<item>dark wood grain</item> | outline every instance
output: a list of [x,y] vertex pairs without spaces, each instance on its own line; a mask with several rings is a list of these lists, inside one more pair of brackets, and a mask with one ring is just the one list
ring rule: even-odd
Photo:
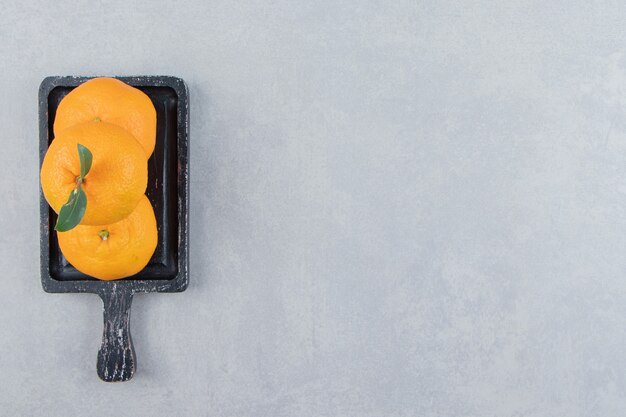
[[102,291],[100,294],[104,307],[103,317],[104,325],[102,344],[98,353],[97,370],[99,377],[105,382],[120,382],[130,380],[136,371],[136,357],[130,330],[130,316],[133,294],[114,285],[110,291]]

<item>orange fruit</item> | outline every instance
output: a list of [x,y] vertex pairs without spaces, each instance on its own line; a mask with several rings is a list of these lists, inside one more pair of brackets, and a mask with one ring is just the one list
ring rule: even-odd
[[148,96],[138,89],[128,85],[119,80],[111,78],[95,78],[85,82],[74,89],[61,101],[57,109],[54,124],[54,133],[57,137],[63,130],[78,123],[96,120],[100,120],[117,125],[129,131],[144,148],[146,157],[150,156],[154,150],[156,138],[156,112],[152,102]]
[[155,250],[158,241],[156,221],[153,209],[147,197],[144,195],[135,209],[129,216],[118,222],[99,226],[86,226],[80,225],[66,232],[57,233],[60,248],[67,261],[81,272],[96,278],[104,280],[114,280],[130,276],[139,272],[147,265]]
[[91,151],[93,158],[91,169],[85,178],[82,186],[87,198],[87,206],[81,224],[96,225],[113,223],[121,220],[133,211],[145,192],[147,184],[147,161],[142,147],[126,130],[114,124],[92,121],[73,126],[60,132],[50,145],[43,161],[40,176],[43,193],[50,206],[58,213],[61,208],[67,201],[70,194],[76,187],[76,181],[80,173],[80,163],[77,147],[78,142]]

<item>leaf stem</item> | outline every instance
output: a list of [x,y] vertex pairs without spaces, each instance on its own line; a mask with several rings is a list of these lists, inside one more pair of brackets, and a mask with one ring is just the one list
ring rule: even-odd
[[61,208],[58,214],[57,222],[55,226],[55,230],[62,232],[70,230],[80,223],[85,213],[87,202],[86,195],[82,186],[91,167],[93,158],[91,152],[84,145],[77,144],[78,153],[80,165],[80,175],[75,178],[76,186],[70,193],[67,202]]

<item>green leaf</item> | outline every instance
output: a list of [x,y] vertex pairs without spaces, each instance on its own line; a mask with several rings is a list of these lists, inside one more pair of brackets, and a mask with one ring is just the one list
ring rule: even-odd
[[70,230],[80,223],[85,213],[87,202],[86,195],[81,187],[79,186],[71,192],[67,202],[61,209],[59,212],[55,230],[62,232]]
[[84,146],[80,144],[77,144],[80,163],[80,176],[83,180],[88,173],[91,167],[93,158],[92,154],[89,149]]

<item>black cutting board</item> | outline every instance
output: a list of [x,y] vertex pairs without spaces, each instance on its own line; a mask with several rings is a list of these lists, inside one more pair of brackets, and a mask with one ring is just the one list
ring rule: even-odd
[[[66,261],[59,248],[55,229],[56,214],[48,205],[40,188],[40,255],[41,279],[44,291],[51,293],[94,293],[100,296],[104,304],[104,328],[102,345],[97,356],[97,372],[101,379],[108,382],[126,381],[132,377],[136,369],[136,358],[130,331],[130,311],[133,294],[138,293],[161,292],[182,292],[187,288],[189,276],[188,266],[189,158],[189,108],[188,89],[182,79],[169,76],[135,76],[116,78],[145,92],[154,104],[157,114],[156,148],[148,162],[148,183],[146,193],[154,209],[158,228],[158,243],[154,254],[146,268],[132,277],[114,281],[101,281],[82,274]],[[39,91],[40,167],[49,145],[53,139],[53,126],[56,110],[60,102],[73,88],[94,77],[52,76],[42,80]]]

